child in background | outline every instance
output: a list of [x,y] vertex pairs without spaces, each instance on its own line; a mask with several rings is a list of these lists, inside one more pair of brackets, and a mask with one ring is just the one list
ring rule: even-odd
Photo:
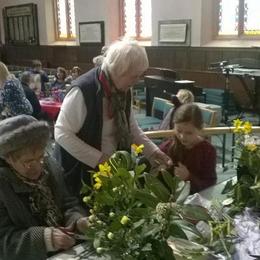
[[160,125],[159,129],[162,130],[166,130],[173,129],[173,118],[176,111],[182,104],[185,104],[194,102],[194,96],[191,91],[190,91],[186,89],[180,89],[177,93],[177,94],[172,96],[172,100],[171,101],[174,105],[174,106],[167,114]]
[[71,84],[72,81],[79,77],[81,73],[81,69],[77,66],[74,66],[71,70],[71,75],[68,76],[65,80],[66,84]]
[[211,144],[200,136],[203,125],[202,113],[199,107],[194,104],[185,104],[180,106],[174,115],[173,121],[174,125],[175,135],[172,139],[168,139],[161,148],[167,155],[171,157],[174,166],[170,171],[184,181],[191,181],[191,193],[198,192],[216,183],[216,150]]
[[58,67],[57,70],[56,74],[56,78],[54,82],[53,82],[51,87],[56,89],[65,89],[65,80],[67,75],[66,70],[66,69],[62,67]]

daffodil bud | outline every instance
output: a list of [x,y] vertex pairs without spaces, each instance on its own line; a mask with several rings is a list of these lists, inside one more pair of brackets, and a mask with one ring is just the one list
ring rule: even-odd
[[120,222],[122,225],[126,225],[130,220],[127,216],[123,216],[120,221]]
[[101,247],[97,247],[99,248],[96,248],[96,252],[99,254],[101,254],[104,250],[105,249]]
[[89,196],[84,196],[83,198],[83,202],[86,203],[88,203],[91,199],[91,197]]
[[107,235],[108,239],[112,240],[114,238],[114,234],[111,232],[110,231]]
[[109,215],[109,217],[113,218],[115,215],[115,213],[114,212],[110,212]]

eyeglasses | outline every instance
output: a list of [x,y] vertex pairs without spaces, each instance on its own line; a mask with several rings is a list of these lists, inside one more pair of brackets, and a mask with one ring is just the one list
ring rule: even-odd
[[38,165],[36,164],[41,164],[41,166],[44,162],[44,155],[45,154],[41,155],[37,158],[36,158],[25,160],[21,162],[24,166],[24,167],[28,169],[33,168],[33,166]]

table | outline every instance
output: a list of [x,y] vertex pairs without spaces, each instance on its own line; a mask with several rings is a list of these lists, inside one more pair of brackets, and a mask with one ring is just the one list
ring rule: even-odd
[[54,121],[56,120],[60,110],[62,103],[55,101],[48,100],[42,99],[40,102],[41,108],[43,112],[46,112],[49,118]]

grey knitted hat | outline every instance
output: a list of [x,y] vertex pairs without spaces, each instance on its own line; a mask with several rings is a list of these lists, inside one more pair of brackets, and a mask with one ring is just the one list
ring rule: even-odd
[[14,117],[13,117],[0,121],[0,157],[3,157],[9,153],[17,151],[22,149],[30,147],[30,144],[34,144],[43,141],[47,141],[49,137],[49,127],[47,122],[39,121],[33,117],[28,115],[19,115]]

